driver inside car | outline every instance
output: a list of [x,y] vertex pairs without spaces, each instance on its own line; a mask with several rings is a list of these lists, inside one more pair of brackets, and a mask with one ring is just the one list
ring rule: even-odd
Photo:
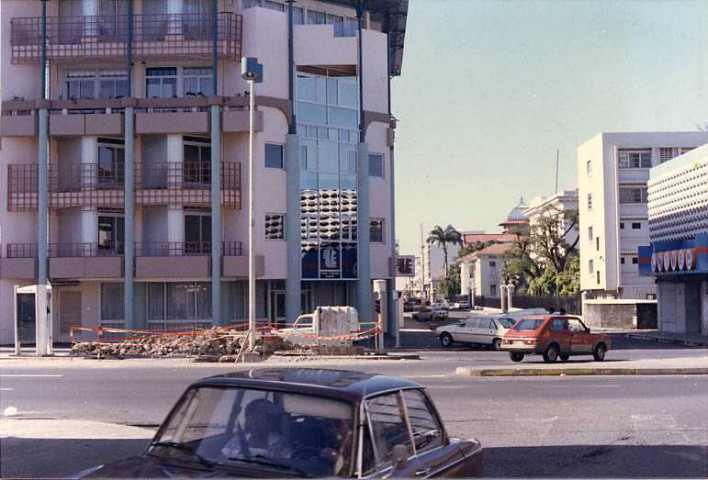
[[282,459],[288,459],[292,454],[292,448],[288,441],[281,433],[282,424],[286,419],[282,408],[265,399],[258,399],[249,403],[245,410],[245,420],[243,430],[238,425],[236,435],[223,446],[221,453],[227,458],[262,456],[267,458]]

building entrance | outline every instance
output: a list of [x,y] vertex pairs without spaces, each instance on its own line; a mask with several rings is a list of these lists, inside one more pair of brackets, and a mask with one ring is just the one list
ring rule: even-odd
[[685,303],[686,333],[701,333],[701,313],[702,308],[701,301],[701,283],[697,282],[687,282],[685,285]]

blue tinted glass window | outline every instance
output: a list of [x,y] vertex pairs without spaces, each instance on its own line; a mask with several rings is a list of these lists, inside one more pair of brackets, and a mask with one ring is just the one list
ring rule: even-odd
[[357,110],[338,107],[328,107],[329,117],[329,124],[331,125],[343,127],[356,127],[358,120]]
[[356,82],[342,80],[340,79],[338,83],[338,104],[341,106],[345,106],[353,108],[358,108],[358,87]]
[[375,177],[379,177],[383,178],[384,176],[383,155],[379,154],[369,154],[369,175]]
[[319,171],[326,173],[338,173],[339,169],[338,166],[339,160],[338,144],[333,142],[321,141],[318,146]]
[[316,86],[314,78],[304,77],[298,77],[297,88],[297,96],[298,100],[305,101],[316,102]]
[[298,109],[297,113],[299,121],[310,123],[325,124],[327,119],[326,111],[326,107],[319,105],[302,102],[298,102]]
[[265,168],[276,168],[283,169],[283,145],[267,144],[265,146]]

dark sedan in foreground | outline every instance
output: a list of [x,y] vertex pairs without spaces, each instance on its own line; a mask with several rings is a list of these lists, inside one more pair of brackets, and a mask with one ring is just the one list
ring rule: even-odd
[[248,477],[252,478],[319,477],[379,478],[384,477],[481,477],[483,472],[482,447],[476,440],[454,440],[449,438],[437,411],[421,385],[406,379],[350,371],[286,368],[282,369],[258,369],[202,379],[188,387],[142,455],[82,472],[78,478],[213,478]]

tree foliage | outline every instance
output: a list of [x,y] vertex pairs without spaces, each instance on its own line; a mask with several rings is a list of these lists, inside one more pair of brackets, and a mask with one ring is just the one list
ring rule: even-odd
[[448,299],[460,293],[460,268],[458,264],[454,264],[450,266],[448,275],[438,284],[438,291],[444,298]]
[[430,231],[427,239],[427,243],[432,244],[436,244],[443,249],[444,257],[445,277],[448,278],[448,245],[450,244],[462,246],[463,242],[461,233],[455,229],[451,224],[444,228],[444,229],[437,224],[434,229]]
[[512,232],[517,236],[513,246],[505,255],[504,279],[516,284],[517,288],[534,295],[570,295],[579,292],[579,267],[577,251],[578,235],[570,245],[566,240],[578,227],[578,212],[562,211],[549,206],[527,230],[518,229]]

